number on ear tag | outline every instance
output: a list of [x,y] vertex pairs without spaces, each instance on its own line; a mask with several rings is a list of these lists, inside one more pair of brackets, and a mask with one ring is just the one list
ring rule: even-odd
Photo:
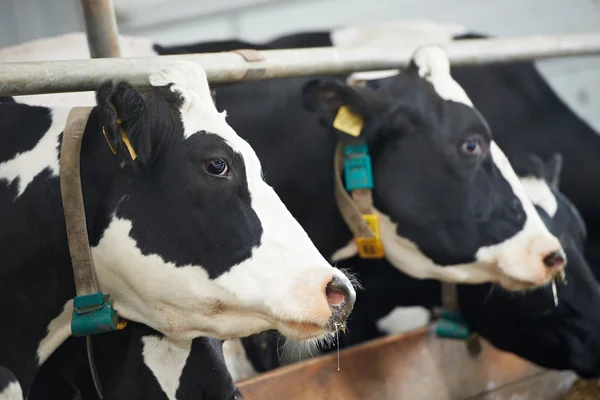
[[352,136],[357,137],[359,136],[362,130],[363,124],[363,117],[351,111],[349,107],[345,106],[341,106],[339,109],[335,119],[333,123],[334,128]]

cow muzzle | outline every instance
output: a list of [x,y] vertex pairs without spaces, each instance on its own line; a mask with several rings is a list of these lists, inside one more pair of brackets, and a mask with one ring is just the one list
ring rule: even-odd
[[329,322],[329,329],[332,331],[345,328],[345,323],[352,311],[356,300],[356,294],[350,282],[346,279],[334,275],[332,280],[326,285],[325,293],[329,307],[332,313]]
[[280,326],[279,330],[286,336],[291,339],[298,342],[321,338],[338,330],[344,330],[346,325],[346,321],[353,309],[356,298],[356,292],[350,280],[339,270],[335,270],[328,278],[323,281],[320,291],[323,297],[318,302],[305,317],[291,320],[284,320]]

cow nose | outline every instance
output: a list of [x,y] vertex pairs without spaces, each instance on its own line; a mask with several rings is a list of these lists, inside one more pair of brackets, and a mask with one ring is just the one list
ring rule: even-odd
[[544,256],[543,261],[544,265],[548,268],[560,270],[566,265],[566,255],[562,249],[560,249],[551,252]]
[[332,310],[332,318],[338,321],[343,322],[348,316],[354,307],[355,299],[355,293],[351,286],[351,284],[347,279],[334,275],[331,281],[326,285],[325,292],[328,304]]

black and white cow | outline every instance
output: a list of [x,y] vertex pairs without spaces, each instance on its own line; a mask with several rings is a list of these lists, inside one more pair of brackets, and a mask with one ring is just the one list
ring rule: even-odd
[[[325,260],[270,186],[264,181],[260,161],[249,144],[238,136],[213,103],[204,70],[194,63],[178,63],[150,76],[151,89],[143,94],[125,82],[103,84],[96,94],[98,104],[90,114],[82,145],[81,170],[88,228],[98,282],[103,292],[110,294],[115,308],[124,319],[140,322],[168,336],[170,340],[189,340],[202,336],[227,339],[274,328],[297,341],[318,338],[334,332],[351,311],[356,294],[348,278]],[[51,109],[15,103],[1,103],[0,108],[0,133],[3,145],[0,151],[0,248],[3,258],[0,273],[0,300],[9,312],[2,325],[15,328],[0,330],[0,363],[16,375],[26,395],[39,366],[69,337],[74,285],[68,250],[58,180],[61,135],[69,109]],[[118,117],[138,157],[133,159],[122,140]],[[117,151],[115,156],[106,141]]]

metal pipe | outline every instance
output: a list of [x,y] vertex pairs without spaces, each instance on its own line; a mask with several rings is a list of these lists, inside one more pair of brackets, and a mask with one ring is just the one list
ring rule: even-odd
[[97,58],[120,57],[119,37],[115,13],[112,0],[81,0],[83,11],[88,44],[90,52],[91,58]]
[[[205,68],[210,82],[216,84],[285,77],[345,73],[360,71],[402,68],[408,64],[414,48],[367,48],[356,47],[352,48],[322,48],[260,51],[263,61],[246,61],[240,54],[231,52],[200,54],[175,55],[145,58],[132,58],[6,63],[0,63],[0,95],[36,94],[96,90],[105,79],[126,80],[136,86],[147,86],[150,74],[178,60],[188,60],[197,62]],[[462,40],[441,44],[453,65],[497,63],[569,56],[600,55],[600,33],[584,34]]]

